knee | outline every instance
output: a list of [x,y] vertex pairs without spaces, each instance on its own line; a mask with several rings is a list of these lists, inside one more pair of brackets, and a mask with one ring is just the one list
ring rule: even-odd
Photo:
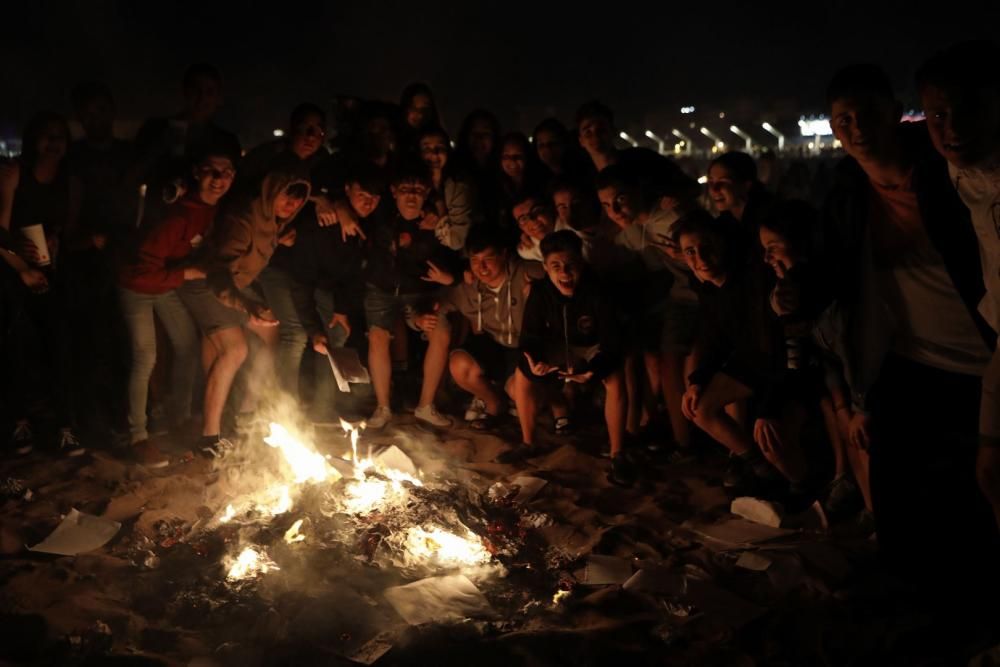
[[248,344],[244,338],[241,336],[238,340],[228,341],[222,347],[219,358],[220,362],[237,367],[241,366],[246,360],[249,354]]
[[473,372],[473,364],[471,358],[467,353],[460,351],[454,351],[449,358],[449,371],[454,380],[461,384],[467,384],[472,380]]
[[373,348],[383,349],[388,349],[391,338],[389,331],[380,327],[371,327],[368,334],[369,342],[369,346]]

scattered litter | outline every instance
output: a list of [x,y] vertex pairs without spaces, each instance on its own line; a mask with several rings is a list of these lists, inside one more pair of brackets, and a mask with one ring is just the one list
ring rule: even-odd
[[781,526],[784,511],[780,504],[751,497],[738,497],[732,501],[730,509],[731,513],[752,522],[766,526],[777,528]]
[[33,547],[27,547],[31,551],[69,556],[94,550],[102,546],[112,539],[121,527],[120,523],[80,512],[73,508],[63,520],[47,538]]
[[489,603],[476,586],[464,575],[447,576],[426,578],[406,585],[388,588],[384,592],[384,596],[399,615],[410,625],[433,622],[456,621],[475,616],[490,616],[495,614]]
[[748,551],[741,553],[735,564],[738,567],[749,570],[759,572],[765,571],[772,565],[772,561],[766,557],[754,552]]
[[575,576],[581,584],[590,585],[621,585],[625,583],[633,576],[631,564],[627,559],[612,556],[600,555],[589,555],[584,569]]

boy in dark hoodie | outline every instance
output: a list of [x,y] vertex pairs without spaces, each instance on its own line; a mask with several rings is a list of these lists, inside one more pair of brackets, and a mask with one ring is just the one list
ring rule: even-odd
[[541,245],[548,280],[540,281],[532,287],[525,309],[520,342],[521,357],[515,374],[514,391],[523,440],[522,447],[504,453],[497,459],[501,462],[513,462],[532,454],[537,407],[546,389],[555,390],[561,383],[570,382],[588,385],[601,381],[606,389],[605,412],[612,460],[611,483],[630,486],[634,477],[622,451],[625,430],[626,398],[622,366],[622,351],[613,307],[587,270],[582,254],[582,240],[571,230],[562,230],[546,237]]
[[[277,321],[263,300],[257,279],[270,260],[278,244],[292,245],[295,239],[295,231],[290,224],[309,197],[311,184],[296,173],[272,170],[264,179],[256,196],[235,202],[216,230],[211,248],[204,262],[206,279],[188,281],[178,292],[205,336],[202,355],[206,381],[203,430],[201,448],[208,455],[218,455],[231,444],[220,436],[222,413],[234,379],[248,354],[248,345],[244,327],[265,342],[254,360],[255,378],[273,378],[273,349],[277,342]],[[245,413],[253,408],[254,394],[249,390],[256,383],[249,383],[240,412]]]
[[435,234],[436,221],[425,220],[424,205],[431,186],[430,174],[425,164],[413,161],[401,164],[391,180],[390,191],[395,203],[377,220],[371,233],[368,260],[365,272],[366,289],[364,304],[369,335],[369,366],[378,404],[366,426],[375,429],[383,428],[393,417],[390,407],[391,379],[390,343],[395,325],[400,318],[410,321],[427,335],[429,345],[424,359],[421,395],[415,414],[417,419],[437,427],[447,427],[451,421],[438,413],[433,402],[447,363],[450,332],[446,318],[441,318],[426,305],[435,302],[441,287],[452,285],[460,274],[457,254],[439,242]]

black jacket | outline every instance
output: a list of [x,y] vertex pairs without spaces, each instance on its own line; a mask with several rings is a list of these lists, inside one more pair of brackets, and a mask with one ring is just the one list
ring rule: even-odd
[[440,243],[433,230],[420,229],[418,220],[409,221],[402,218],[394,207],[376,220],[370,236],[371,242],[365,276],[366,282],[386,292],[399,295],[424,294],[438,288],[439,284],[422,280],[428,271],[428,261],[435,263],[441,270],[446,271],[456,280],[461,278],[461,263],[458,255]]

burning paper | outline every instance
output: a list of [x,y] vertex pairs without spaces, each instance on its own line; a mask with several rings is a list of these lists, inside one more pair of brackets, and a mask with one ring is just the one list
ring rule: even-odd
[[483,546],[481,540],[467,528],[465,537],[446,531],[439,527],[433,527],[429,530],[419,526],[413,526],[407,532],[404,543],[405,554],[414,560],[435,564],[445,567],[474,566],[488,563],[492,557]]
[[[406,500],[408,493],[407,484],[419,487],[424,485],[413,473],[417,472],[410,459],[400,450],[394,446],[375,458],[359,456],[357,447],[360,431],[364,428],[364,424],[357,428],[342,419],[341,426],[350,437],[352,449],[351,456],[354,466],[353,472],[355,479],[346,485],[343,497],[339,499],[345,511],[351,514],[366,514],[376,511],[384,511],[387,507],[402,505]],[[411,472],[394,467],[397,463]]]
[[306,482],[334,482],[340,479],[340,473],[328,464],[325,458],[311,447],[293,437],[286,428],[276,422],[270,422],[270,435],[264,438],[265,443],[272,447],[280,450],[294,475],[295,484],[302,484]]
[[389,588],[384,593],[385,597],[401,617],[411,625],[433,622],[455,621],[474,616],[492,615],[493,611],[486,599],[474,584],[464,575],[449,576],[428,578],[403,586]]
[[254,578],[261,574],[265,574],[271,570],[276,570],[280,569],[263,551],[259,551],[252,547],[246,547],[228,568],[227,580],[235,581]]
[[304,534],[299,532],[304,520],[300,519],[293,523],[291,527],[284,533],[284,541],[289,544],[305,541],[306,538]]

